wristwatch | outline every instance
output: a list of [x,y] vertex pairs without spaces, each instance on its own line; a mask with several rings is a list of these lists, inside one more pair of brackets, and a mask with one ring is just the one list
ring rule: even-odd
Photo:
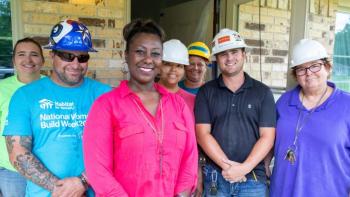
[[82,183],[86,190],[89,186],[89,185],[86,178],[82,173],[79,177],[78,175],[78,177]]

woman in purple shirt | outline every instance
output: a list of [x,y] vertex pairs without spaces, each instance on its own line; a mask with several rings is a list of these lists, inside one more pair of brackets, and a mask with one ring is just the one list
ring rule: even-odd
[[321,44],[316,41],[307,39],[303,39],[297,43],[293,50],[291,66],[292,73],[298,84],[295,88],[287,92],[278,100],[277,105],[278,118],[276,132],[276,139],[274,152],[275,160],[275,165],[271,179],[271,197],[348,197],[350,189],[350,95],[347,93],[336,88],[334,84],[326,81],[330,76],[332,65],[330,64],[326,50]]

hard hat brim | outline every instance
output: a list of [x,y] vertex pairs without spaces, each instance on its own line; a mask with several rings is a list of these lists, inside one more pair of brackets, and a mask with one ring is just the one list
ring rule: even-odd
[[54,45],[49,45],[51,44],[43,46],[44,49],[58,50],[73,51],[91,52],[98,52],[97,50],[93,48],[89,48],[83,49],[79,48],[79,49],[73,47],[71,48],[64,47],[66,48],[57,47],[57,44],[56,46]]

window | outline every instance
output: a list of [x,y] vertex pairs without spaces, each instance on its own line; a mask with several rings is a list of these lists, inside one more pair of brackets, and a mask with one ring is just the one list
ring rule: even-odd
[[336,84],[338,88],[348,91],[350,91],[350,13],[338,12],[336,15],[336,28],[334,49],[333,60],[333,70],[332,79]]
[[9,67],[11,67],[11,62],[12,42],[12,34],[11,19],[11,15],[10,0],[0,0],[0,66]]

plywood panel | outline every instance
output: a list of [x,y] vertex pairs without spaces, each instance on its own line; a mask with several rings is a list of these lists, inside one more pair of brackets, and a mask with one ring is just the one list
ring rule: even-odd
[[329,15],[328,14],[328,4],[329,0],[320,0],[320,15],[325,16]]
[[278,8],[281,9],[287,10],[288,8],[288,0],[279,0],[278,3]]
[[[346,7],[350,7],[350,1],[348,0],[339,0],[338,3],[339,1],[339,6]],[[337,3],[336,1],[335,4]]]
[[267,6],[273,8],[277,8],[277,0],[267,0]]
[[320,0],[310,0],[310,13],[317,14],[319,14],[319,10]]
[[329,2],[328,9],[328,16],[331,17],[335,16],[335,6],[337,2],[337,0],[329,0],[328,4]]

